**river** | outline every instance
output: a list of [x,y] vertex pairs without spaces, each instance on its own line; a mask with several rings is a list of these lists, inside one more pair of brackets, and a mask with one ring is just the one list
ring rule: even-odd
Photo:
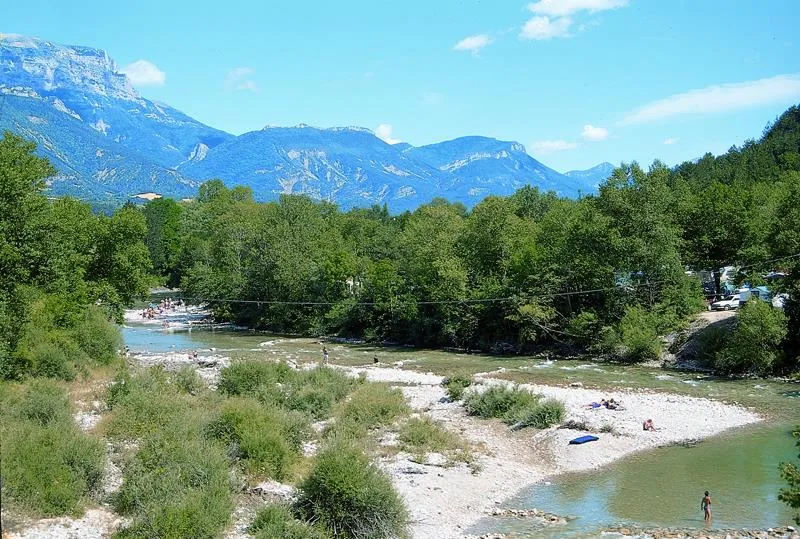
[[[655,449],[631,456],[592,472],[559,476],[550,482],[536,484],[515,496],[506,506],[525,508],[534,507],[573,518],[566,528],[542,529],[528,521],[486,518],[472,532],[504,530],[531,537],[584,537],[614,525],[695,528],[703,527],[700,501],[704,490],[710,490],[714,503],[714,528],[762,528],[791,524],[791,511],[777,499],[778,490],[784,486],[777,468],[778,462],[796,459],[798,452],[790,435],[791,426],[800,421],[800,387],[795,384],[749,380],[731,381],[649,368],[588,363],[584,361],[527,361],[517,358],[505,361],[519,377],[533,372],[538,382],[563,385],[577,379],[592,387],[643,387],[742,403],[768,414],[770,419],[763,424],[734,430],[689,447],[676,446]],[[123,328],[125,343],[132,351],[152,353],[189,350],[227,355],[231,357],[268,354],[298,360],[319,360],[319,347],[310,339],[284,338],[245,331],[218,330],[164,331],[157,327],[132,324]],[[392,360],[431,361],[429,368],[435,371],[436,362],[462,361],[466,363],[478,361],[482,356],[453,354],[444,352],[337,345],[333,358],[350,364],[367,363],[375,354],[392,355]],[[482,358],[496,363],[496,358]]]

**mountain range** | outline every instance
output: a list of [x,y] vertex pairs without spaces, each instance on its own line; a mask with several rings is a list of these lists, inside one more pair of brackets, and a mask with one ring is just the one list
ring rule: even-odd
[[200,182],[217,177],[229,185],[249,185],[257,200],[273,200],[283,193],[307,194],[315,198],[333,201],[346,208],[386,203],[393,212],[412,209],[439,196],[471,207],[487,195],[507,195],[527,184],[568,197],[592,193],[614,168],[607,162],[585,171],[557,172],[527,154],[522,144],[474,135],[420,147],[404,144],[387,144],[368,129],[353,127],[321,129],[301,124],[294,127],[270,127],[236,136],[206,125],[165,104],[143,98],[104,50],[62,45],[26,36],[4,34],[0,36],[0,127],[37,142],[39,153],[51,160],[59,173],[47,182],[52,196],[71,195],[95,201],[120,200],[146,191],[179,198],[195,196]]

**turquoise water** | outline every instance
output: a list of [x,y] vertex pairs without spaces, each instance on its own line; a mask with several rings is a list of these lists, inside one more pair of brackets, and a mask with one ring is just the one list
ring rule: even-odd
[[[539,537],[581,537],[614,525],[657,527],[704,528],[704,523],[700,503],[704,491],[709,490],[712,497],[713,520],[711,529],[762,529],[791,523],[792,511],[776,498],[783,485],[777,466],[779,462],[795,459],[798,452],[793,443],[789,425],[744,427],[688,447],[676,446],[656,449],[637,454],[595,471],[557,477],[549,484],[537,484],[527,489],[508,503],[508,507],[534,507],[573,518],[566,527],[542,529],[530,522],[486,519],[477,526],[476,531],[499,530],[514,531],[524,536]],[[591,443],[579,449],[591,451]]]

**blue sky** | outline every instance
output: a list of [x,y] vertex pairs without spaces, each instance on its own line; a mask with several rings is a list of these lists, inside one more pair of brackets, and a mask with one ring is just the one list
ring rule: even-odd
[[38,0],[34,14],[30,4],[13,2],[3,7],[2,30],[61,42],[105,48],[123,69],[127,67],[143,96],[167,103],[212,126],[237,134],[271,125],[362,126],[377,130],[385,138],[421,145],[466,135],[483,135],[522,142],[535,157],[559,171],[586,168],[603,161],[649,163],[656,157],[673,164],[759,137],[764,127],[788,106],[800,102],[800,13],[796,1],[692,0],[500,0],[312,1],[228,0],[221,2],[144,0],[132,2]]

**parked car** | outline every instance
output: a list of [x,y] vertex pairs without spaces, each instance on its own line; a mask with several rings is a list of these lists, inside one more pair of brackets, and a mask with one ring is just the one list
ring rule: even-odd
[[723,310],[727,311],[732,309],[736,309],[739,307],[740,297],[739,293],[734,295],[728,296],[724,299],[713,303],[710,305],[710,309],[715,311],[719,310]]

